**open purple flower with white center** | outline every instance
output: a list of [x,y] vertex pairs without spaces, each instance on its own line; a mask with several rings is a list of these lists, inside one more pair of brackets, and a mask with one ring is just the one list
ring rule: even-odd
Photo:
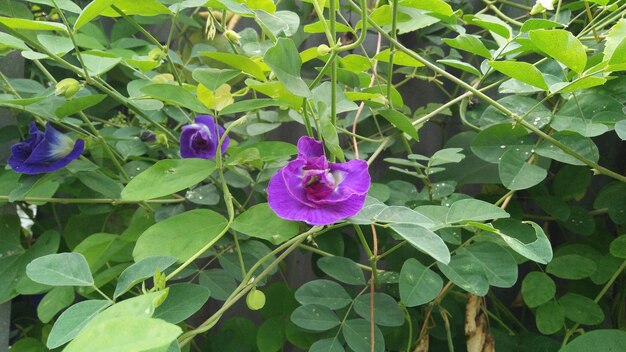
[[269,206],[282,219],[302,221],[312,225],[327,225],[352,216],[359,212],[363,206],[371,182],[367,162],[360,160],[353,160],[343,163],[329,163],[323,153],[323,144],[310,137],[301,137],[298,142],[298,157],[283,167],[271,178],[267,189]]
[[[196,158],[211,159],[215,157],[219,140],[225,131],[223,127],[216,124],[213,117],[209,115],[200,115],[195,118],[194,123],[182,127],[182,132],[180,138],[180,153],[182,158]],[[229,145],[229,137],[226,136],[221,146],[222,153],[225,152]]]
[[26,174],[37,174],[53,172],[64,167],[81,155],[84,149],[84,141],[79,139],[75,142],[68,136],[56,130],[47,122],[44,133],[38,129],[34,122],[31,122],[29,131],[30,137],[23,141],[13,145],[11,149],[11,155],[8,160],[8,163],[14,171]]

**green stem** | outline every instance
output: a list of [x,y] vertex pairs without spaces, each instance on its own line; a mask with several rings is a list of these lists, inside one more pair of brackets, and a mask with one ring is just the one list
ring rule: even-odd
[[0,201],[14,201],[35,202],[55,203],[64,204],[111,204],[115,205],[144,203],[153,204],[172,204],[185,202],[186,198],[166,199],[157,199],[136,201],[132,200],[109,198],[60,198],[38,197],[32,197],[28,196],[16,200],[12,200],[8,195],[0,195]]
[[[393,82],[393,75],[394,59],[396,50],[394,44],[390,42],[389,51],[390,49],[389,60],[387,69],[387,95],[386,95],[389,100],[389,105],[393,110],[393,103],[391,97]],[[390,5],[392,6],[392,25],[391,32],[390,36],[395,40],[397,40],[397,20],[398,0],[393,0]]]

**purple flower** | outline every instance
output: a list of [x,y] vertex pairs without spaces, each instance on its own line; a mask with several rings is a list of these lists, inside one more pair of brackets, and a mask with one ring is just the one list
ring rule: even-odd
[[[180,151],[182,158],[197,158],[210,159],[215,157],[219,140],[225,131],[224,128],[216,124],[213,117],[208,115],[200,115],[195,118],[195,123],[187,125],[182,127],[182,131],[180,139]],[[222,153],[224,153],[228,147],[230,137],[226,136],[221,146]]]
[[269,205],[278,216],[284,219],[304,221],[312,225],[326,225],[355,215],[363,206],[371,182],[367,162],[360,160],[353,160],[343,163],[329,163],[323,153],[323,144],[310,137],[301,137],[298,142],[298,157],[280,170],[271,178],[267,189]]
[[75,142],[68,136],[56,130],[47,122],[44,133],[36,127],[35,122],[31,122],[29,131],[30,137],[23,141],[12,146],[8,163],[14,171],[26,174],[39,174],[52,172],[64,167],[81,155],[84,149],[84,141],[79,139]]

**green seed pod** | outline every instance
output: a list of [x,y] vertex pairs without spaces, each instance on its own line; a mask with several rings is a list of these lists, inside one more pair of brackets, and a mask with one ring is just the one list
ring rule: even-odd
[[263,308],[265,304],[266,300],[265,294],[261,291],[256,289],[257,288],[253,288],[248,294],[246,297],[246,303],[249,309],[254,310],[259,310]]
[[322,44],[317,47],[317,51],[318,55],[323,56],[327,55],[331,50],[329,46],[325,44]]
[[60,95],[64,95],[66,99],[70,99],[79,91],[81,87],[79,82],[75,79],[71,78],[65,78],[57,83],[55,87],[55,95],[59,96]]

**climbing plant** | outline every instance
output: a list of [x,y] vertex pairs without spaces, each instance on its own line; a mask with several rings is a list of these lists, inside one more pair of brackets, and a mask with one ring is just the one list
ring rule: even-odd
[[189,0],[4,0],[0,2],[0,50],[4,66],[24,64],[24,76],[11,78],[1,70],[0,107],[6,108],[0,141],[12,146],[0,175],[0,201],[6,204],[0,223],[0,301],[12,304],[10,351],[333,351],[618,351],[626,345],[626,294],[623,271],[626,266],[626,178],[623,165],[626,134],[626,3],[619,0],[456,1],[426,0],[353,1]]

